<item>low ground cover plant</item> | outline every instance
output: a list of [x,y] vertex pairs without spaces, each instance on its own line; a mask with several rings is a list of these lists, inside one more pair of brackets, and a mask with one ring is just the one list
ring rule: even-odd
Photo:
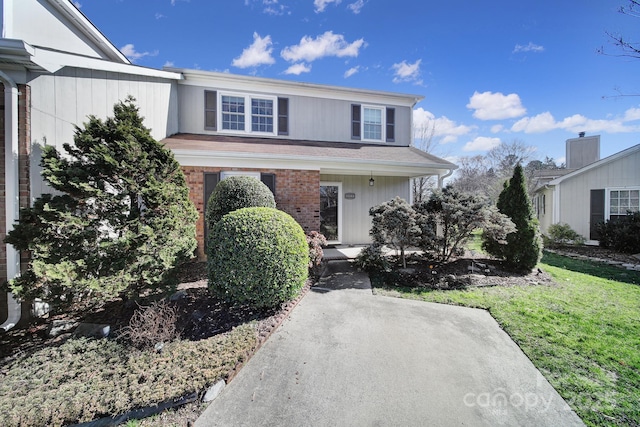
[[576,232],[566,223],[562,223],[558,224],[553,224],[548,227],[547,234],[543,236],[544,246],[550,248],[556,248],[571,245],[581,245],[585,243],[585,238]]
[[256,345],[256,327],[254,323],[247,323],[237,327],[228,333],[197,341],[184,340],[167,343],[160,352],[153,350],[137,350],[117,340],[109,339],[70,339],[60,346],[53,346],[41,349],[26,357],[16,359],[1,368],[0,395],[0,417],[4,427],[18,427],[60,426],[74,423],[91,421],[97,418],[111,416],[204,390],[229,373]]

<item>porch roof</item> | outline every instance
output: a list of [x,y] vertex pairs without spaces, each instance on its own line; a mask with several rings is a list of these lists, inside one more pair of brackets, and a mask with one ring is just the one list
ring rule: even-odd
[[457,168],[455,164],[411,147],[345,142],[306,141],[285,139],[245,137],[221,135],[175,134],[160,142],[173,151],[178,161],[184,166],[232,167],[315,170],[328,174],[365,175],[372,173],[378,175],[415,177],[431,175],[442,176]]

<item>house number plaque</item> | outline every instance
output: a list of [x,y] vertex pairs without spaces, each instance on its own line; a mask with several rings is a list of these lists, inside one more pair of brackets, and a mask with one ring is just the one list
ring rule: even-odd
[[344,197],[348,200],[352,200],[356,198],[356,194],[354,193],[345,193]]

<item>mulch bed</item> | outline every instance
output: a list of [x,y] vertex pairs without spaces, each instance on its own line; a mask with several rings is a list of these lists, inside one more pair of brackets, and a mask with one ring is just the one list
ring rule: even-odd
[[[257,321],[258,348],[266,339],[288,315],[293,308],[309,289],[311,283],[307,284],[297,299],[284,304],[278,310],[258,310],[245,306],[230,306],[210,295],[207,288],[206,262],[193,262],[182,268],[179,274],[179,284],[177,288],[181,296],[170,304],[177,309],[178,319],[177,326],[181,339],[196,340],[205,339],[230,330],[237,326],[250,321]],[[69,313],[36,319],[26,328],[14,329],[0,336],[0,365],[19,355],[28,354],[46,346],[59,344],[71,335],[65,334],[56,337],[48,337],[48,329],[53,320],[75,320],[81,322],[107,324],[111,326],[111,337],[118,336],[121,329],[127,326],[134,313],[139,307],[148,305],[159,297],[155,296],[144,299],[137,303],[125,303],[121,300],[113,300],[87,311],[85,307],[79,307]]]

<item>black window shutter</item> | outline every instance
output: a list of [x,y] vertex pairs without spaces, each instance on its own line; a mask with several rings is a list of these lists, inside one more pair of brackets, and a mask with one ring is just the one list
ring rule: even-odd
[[278,135],[288,135],[289,133],[288,127],[289,119],[289,98],[278,98]]
[[204,226],[204,235],[205,249],[206,249],[208,237],[208,225],[206,219],[206,213],[208,201],[212,193],[220,180],[220,173],[204,173],[204,200],[203,207],[205,215]]
[[217,130],[217,91],[205,91],[205,130]]
[[263,183],[270,189],[274,196],[275,198],[276,190],[276,178],[275,174],[271,173],[261,173],[261,177],[260,178]]
[[395,142],[395,108],[386,108],[386,142]]
[[592,189],[590,192],[590,234],[589,238],[592,240],[599,240],[600,237],[597,229],[597,225],[605,221],[605,189]]
[[361,140],[361,106],[358,104],[351,104],[352,122],[351,137],[352,139]]

